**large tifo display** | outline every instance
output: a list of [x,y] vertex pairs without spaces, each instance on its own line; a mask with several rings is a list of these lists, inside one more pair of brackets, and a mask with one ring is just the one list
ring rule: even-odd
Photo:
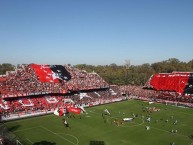
[[153,75],[150,79],[147,84],[148,84],[147,86],[152,88],[156,90],[170,91],[174,91],[180,94],[193,94],[193,73],[187,72],[174,72],[172,73],[160,73]]
[[53,82],[58,83],[63,81],[67,81],[71,79],[71,75],[70,74],[66,69],[64,66],[60,65],[42,65],[34,64],[30,64],[30,65],[34,70],[36,74],[41,82]]

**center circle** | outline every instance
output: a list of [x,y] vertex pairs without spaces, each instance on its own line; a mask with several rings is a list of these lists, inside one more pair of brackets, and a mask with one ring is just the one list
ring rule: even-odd
[[116,116],[110,117],[107,119],[107,123],[117,126],[117,122],[118,123],[118,127],[133,127],[142,125],[144,122],[144,120],[138,117],[135,117],[133,120],[129,121],[122,121],[124,120],[122,119],[127,117],[125,116],[119,115],[121,116]]

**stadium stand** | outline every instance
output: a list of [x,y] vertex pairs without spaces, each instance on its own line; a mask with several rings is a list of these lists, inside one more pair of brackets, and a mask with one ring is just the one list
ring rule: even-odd
[[146,84],[145,87],[150,88],[161,91],[174,91],[181,95],[182,94],[193,94],[193,73],[187,72],[173,72],[171,73],[159,73],[152,76]]
[[111,86],[107,83],[96,73],[87,73],[86,71],[75,68],[68,65],[50,65],[28,64],[23,64],[16,68],[15,71],[7,72],[6,75],[0,77],[0,106],[1,118],[4,120],[14,119],[36,115],[51,113],[58,107],[63,107],[67,104],[66,99],[71,100],[74,104],[78,106],[82,106],[86,107],[101,104],[113,102],[118,101],[125,99],[121,94],[116,86]]
[[129,94],[129,98],[138,99],[151,102],[152,101],[160,102],[170,104],[182,106],[193,107],[193,86],[192,88],[193,82],[193,73],[185,72],[174,72],[172,73],[162,73],[156,74],[151,76],[144,86],[132,86],[134,85],[122,86],[120,87],[120,91],[123,95],[126,92],[130,93]]
[[184,105],[192,107],[193,99],[193,73],[191,72],[173,72],[171,73],[159,73],[152,76],[145,85],[144,88],[148,88],[151,89],[156,90],[157,94],[153,97],[156,99],[166,100],[170,102],[180,103]]
[[[50,65],[28,64],[22,64],[13,71],[8,72],[4,75],[0,76],[0,107],[1,119],[4,120],[14,119],[42,114],[53,113],[56,108],[63,107],[67,105],[75,104],[77,106],[89,107],[90,106],[114,102],[132,98],[147,101],[153,101],[165,103],[184,105],[189,107],[193,107],[193,78],[193,73],[185,72],[162,73],[156,74],[150,77],[145,86],[135,86],[131,85],[125,86],[110,85],[103,80],[97,73],[87,73],[87,72],[68,65]],[[129,94],[128,96],[123,94]]]

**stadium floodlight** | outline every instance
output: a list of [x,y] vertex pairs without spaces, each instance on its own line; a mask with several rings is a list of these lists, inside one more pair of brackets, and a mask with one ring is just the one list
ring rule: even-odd
[[124,92],[127,97],[126,89],[126,85],[128,84],[128,72],[130,65],[130,59],[125,59],[125,65],[124,63],[125,67],[125,85]]
[[125,61],[125,66],[127,70],[129,69],[130,65],[130,61],[131,60],[127,59]]

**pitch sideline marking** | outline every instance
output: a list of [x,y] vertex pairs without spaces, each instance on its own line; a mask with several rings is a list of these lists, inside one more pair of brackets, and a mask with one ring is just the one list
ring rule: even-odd
[[58,134],[48,129],[43,126],[39,126],[45,130],[48,130],[46,131],[50,132],[55,135],[65,140],[74,145],[78,145],[78,141],[76,144],[73,142],[69,140]]
[[26,138],[26,140],[27,140],[33,145],[33,143],[30,139]]
[[[45,128],[42,126],[35,126],[37,127],[33,127],[19,130],[15,131],[12,132],[18,132],[22,131],[31,130],[35,128],[41,128],[39,127],[43,128],[43,129],[48,131],[54,134],[64,134],[66,133],[55,133],[51,131],[46,128]],[[79,144],[79,142],[78,138],[72,135],[69,134],[65,134],[70,136],[71,136],[76,139],[77,143],[77,144],[74,145],[77,145]],[[27,138],[25,139],[27,140],[31,143],[33,144],[33,142]],[[74,143],[70,141],[70,143],[75,144]],[[69,139],[64,139],[67,140]],[[59,136],[61,137],[60,135]],[[64,137],[62,137],[62,138],[63,138]]]

